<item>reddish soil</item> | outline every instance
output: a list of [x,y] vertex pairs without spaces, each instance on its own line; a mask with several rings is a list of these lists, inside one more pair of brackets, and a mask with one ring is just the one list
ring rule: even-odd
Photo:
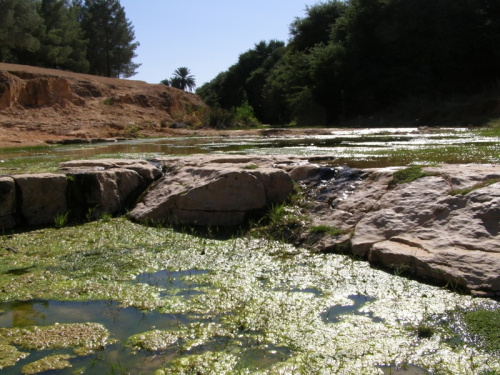
[[139,136],[153,137],[192,133],[185,129],[170,129],[173,123],[182,123],[201,124],[200,117],[206,106],[199,96],[159,84],[155,85],[139,81],[108,78],[55,70],[18,65],[0,63],[0,147],[11,147],[32,145],[70,140],[90,140],[112,138],[129,138]]

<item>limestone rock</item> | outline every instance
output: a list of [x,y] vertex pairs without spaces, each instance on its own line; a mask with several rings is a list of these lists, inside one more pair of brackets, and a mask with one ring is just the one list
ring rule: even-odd
[[15,220],[16,204],[16,191],[14,179],[10,177],[6,176],[0,176],[0,230],[5,229],[9,229],[14,228],[16,224]]
[[53,224],[56,216],[65,214],[68,210],[67,206],[66,193],[67,181],[66,176],[62,174],[41,173],[39,174],[26,174],[13,176],[18,189],[19,194],[18,199],[21,210],[21,222],[28,225],[42,225]]
[[103,213],[116,214],[122,212],[125,208],[129,207],[147,186],[143,178],[136,172],[129,169],[117,168],[106,170],[82,170],[74,172],[68,174],[69,178],[68,195],[68,203],[71,208],[73,216],[79,219],[85,218],[90,219],[95,219],[100,217]]
[[129,169],[138,173],[144,180],[148,184],[161,177],[162,173],[160,169],[147,161],[138,159],[98,159],[94,160],[78,160],[59,163],[59,169],[61,172],[68,173],[85,170],[92,170],[99,171],[117,168]]
[[[500,168],[496,166],[463,165],[434,167],[425,170],[436,175],[424,177],[410,183],[400,185],[384,194],[370,212],[363,216],[355,228],[355,234],[352,240],[352,250],[355,254],[368,257],[370,261],[393,267],[408,269],[419,276],[443,281],[475,291],[479,290],[500,294],[500,182],[483,187],[477,184],[488,179],[500,178]],[[456,188],[462,189],[474,187],[470,193],[454,195],[450,194]]]
[[246,217],[250,214],[263,211],[269,205],[284,201],[293,190],[293,182],[289,175],[283,171],[270,166],[269,157],[262,161],[257,158],[208,156],[177,159],[172,158],[159,161],[169,170],[168,174],[146,194],[141,202],[131,211],[130,216],[133,220],[140,221],[169,222],[193,225],[236,226],[242,224]]

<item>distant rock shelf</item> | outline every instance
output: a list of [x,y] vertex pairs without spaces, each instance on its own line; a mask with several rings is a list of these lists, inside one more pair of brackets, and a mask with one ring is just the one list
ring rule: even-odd
[[[96,219],[105,214],[119,215],[128,211],[129,219],[145,223],[214,226],[240,226],[249,218],[264,214],[271,205],[284,202],[293,191],[295,183],[300,185],[310,201],[305,213],[310,217],[310,223],[302,228],[294,239],[297,245],[309,247],[312,251],[333,252],[349,252],[372,262],[455,288],[463,288],[478,296],[500,296],[500,165],[445,165],[423,168],[424,176],[408,183],[393,185],[389,183],[399,168],[356,170],[345,167],[322,165],[322,159],[279,156],[247,156],[204,155],[198,156],[161,158],[149,161],[121,159],[83,160],[60,163],[60,173],[31,174],[0,176],[0,226],[3,232],[21,226],[53,225],[56,217],[69,213],[73,219]],[[338,229],[338,233],[312,230],[319,227]]]

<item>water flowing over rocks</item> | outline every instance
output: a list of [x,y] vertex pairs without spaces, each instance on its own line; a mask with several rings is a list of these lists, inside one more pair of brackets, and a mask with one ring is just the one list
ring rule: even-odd
[[[300,185],[309,203],[303,210],[311,221],[300,229],[294,241],[299,245],[308,247],[315,251],[352,253],[371,262],[401,271],[407,271],[419,277],[467,289],[477,295],[500,296],[500,165],[445,165],[423,168],[424,176],[408,183],[394,185],[389,184],[398,168],[386,168],[359,170],[335,165],[331,158],[309,158],[277,156],[203,155],[186,157],[163,157],[148,162],[141,160],[113,159],[73,161],[60,164],[60,174],[47,174],[0,176],[0,223],[3,230],[22,225],[41,225],[53,224],[55,216],[70,211],[75,218],[97,218],[104,213],[119,214],[130,208],[129,217],[139,222],[215,226],[238,226],[254,215],[262,215],[271,205],[285,201],[294,189],[294,184]],[[310,229],[316,226],[339,228],[341,235],[314,232]]]

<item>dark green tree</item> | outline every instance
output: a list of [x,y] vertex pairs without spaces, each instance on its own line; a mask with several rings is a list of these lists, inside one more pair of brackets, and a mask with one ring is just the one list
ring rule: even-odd
[[44,32],[41,41],[41,46],[40,50],[37,54],[37,64],[45,67],[66,69],[78,72],[88,72],[89,64],[86,58],[86,52],[87,42],[84,38],[78,19],[78,14],[79,10],[76,5],[71,5],[65,0],[42,0],[39,4],[39,13],[44,20]]
[[0,0],[0,61],[12,63],[28,64],[32,63],[33,54],[37,53],[41,47],[40,38],[43,33],[43,20],[37,12],[36,2],[29,0]]
[[170,86],[186,91],[192,91],[196,86],[195,80],[195,76],[191,74],[190,70],[186,67],[180,67],[175,70],[173,76],[169,81]]
[[87,56],[90,64],[89,72],[93,74],[111,77],[123,77],[127,78],[136,74],[136,70],[140,65],[132,61],[136,56],[135,51],[139,44],[138,42],[134,42],[135,38],[134,30],[132,24],[126,17],[124,9],[118,0],[85,0],[82,10],[82,27],[86,37],[89,41],[87,52]]
[[307,6],[306,9],[307,16],[302,18],[297,17],[290,26],[290,31],[291,39],[288,47],[293,51],[306,51],[314,47],[318,44],[327,44],[330,40],[331,30],[337,19],[341,17],[347,8],[346,2],[335,0],[330,0],[324,3],[319,3],[312,6]]
[[240,106],[247,101],[250,106],[252,107],[259,119],[266,122],[262,93],[262,89],[268,74],[274,66],[281,58],[285,51],[284,42],[273,40],[269,42],[262,41],[256,44],[254,48],[239,55],[238,62],[230,67],[227,71],[220,74],[213,80],[197,90],[197,94],[201,96],[209,105],[218,106],[224,109],[229,110]]

